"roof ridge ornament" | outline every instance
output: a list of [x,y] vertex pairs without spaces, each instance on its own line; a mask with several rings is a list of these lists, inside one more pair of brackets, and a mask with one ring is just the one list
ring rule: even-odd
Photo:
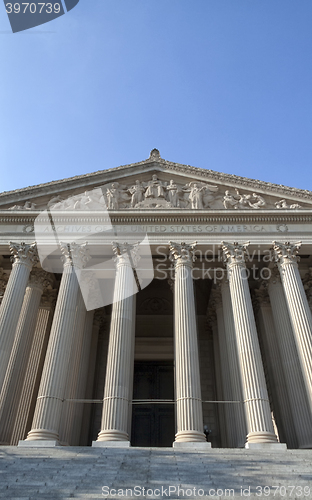
[[160,153],[158,149],[155,148],[151,150],[149,159],[153,159],[151,160],[157,161],[161,159]]

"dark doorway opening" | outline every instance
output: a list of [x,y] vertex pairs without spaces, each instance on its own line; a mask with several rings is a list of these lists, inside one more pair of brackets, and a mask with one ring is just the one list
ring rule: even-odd
[[[131,445],[145,447],[171,447],[175,436],[175,425],[174,404],[145,403],[143,404],[133,404],[132,415],[132,428]],[[133,400],[151,399],[174,400],[174,373],[172,361],[137,361],[134,366],[134,381]]]

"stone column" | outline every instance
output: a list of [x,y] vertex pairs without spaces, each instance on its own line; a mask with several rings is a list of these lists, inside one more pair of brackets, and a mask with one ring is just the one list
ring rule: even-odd
[[233,311],[229,283],[227,279],[223,279],[220,284],[220,287],[222,299],[224,322],[224,330],[228,354],[229,371],[231,375],[232,392],[233,400],[242,402],[233,404],[235,419],[235,447],[244,447],[247,433],[246,421],[244,409],[242,401],[243,401],[242,385],[237,348],[235,327],[234,322]]
[[272,275],[268,282],[268,291],[272,307],[272,311],[278,345],[281,355],[281,362],[284,370],[285,382],[289,398],[289,403],[293,418],[299,448],[312,448],[312,417],[309,406],[299,359],[292,326],[290,320],[285,296],[278,269],[275,266],[271,271]]
[[[222,401],[234,401],[231,378],[232,376],[229,363],[229,354],[226,340],[224,318],[224,314],[222,302],[222,298],[220,290],[218,288],[211,291],[211,306],[216,310],[218,343],[219,347],[220,367],[220,373],[222,384],[222,391],[223,397]],[[227,448],[236,448],[235,430],[236,424],[235,420],[234,405],[233,403],[220,403],[224,409],[227,435]]]
[[37,445],[35,441],[45,441],[46,446],[55,446],[59,440],[59,430],[62,407],[65,393],[68,367],[74,340],[74,327],[78,288],[78,277],[80,270],[88,260],[86,245],[70,244],[60,243],[63,258],[64,268],[56,305],[47,352],[40,385],[34,417],[31,430],[28,434],[26,441],[18,443],[22,445],[33,446]]
[[106,374],[103,405],[101,428],[97,441],[93,441],[92,446],[130,446],[128,430],[129,411],[131,411],[132,393],[132,381],[131,376],[133,372],[135,331],[135,295],[138,290],[132,263],[137,261],[137,248],[132,245],[115,243],[112,248],[116,256],[117,265],[114,292],[114,298],[111,321]]
[[[83,336],[81,357],[80,358],[80,365],[77,380],[76,395],[74,396],[78,399],[87,399],[86,390],[88,376],[90,353],[92,337],[92,328],[95,310],[86,312]],[[80,445],[80,437],[84,407],[84,403],[77,403],[74,408],[70,439],[71,446],[76,446]]]
[[[93,399],[93,393],[95,373],[97,353],[98,344],[100,328],[105,324],[105,309],[101,308],[94,313],[94,317],[93,321],[91,337],[90,353],[88,363],[88,372],[86,384],[86,388],[85,395],[86,399]],[[87,446],[88,444],[89,432],[91,415],[92,411],[92,403],[85,403],[84,405],[81,429],[80,442],[80,446]]]
[[238,351],[247,428],[248,432],[246,448],[269,449],[271,445],[287,449],[284,445],[277,443],[277,438],[274,432],[268,395],[254,316],[248,282],[245,260],[247,244],[241,245],[237,243],[233,244],[222,242],[223,257],[228,270],[232,305]]
[[10,242],[10,250],[12,254],[13,265],[3,298],[0,310],[0,387],[2,387],[4,380],[14,340],[17,325],[23,302],[25,292],[29,276],[32,266],[38,262],[37,252],[35,243],[30,244]]
[[59,433],[60,441],[62,445],[72,445],[71,439],[71,435],[75,408],[82,403],[77,403],[70,400],[78,398],[77,397],[78,375],[81,368],[81,362],[83,345],[84,327],[86,315],[86,309],[82,295],[80,290],[78,290],[75,320],[74,327],[74,335],[75,339],[69,361],[67,376],[65,395],[65,400],[63,405]]
[[300,275],[298,265],[299,256],[297,258],[301,243],[292,244],[288,242],[285,243],[273,242],[273,247],[275,259],[278,265],[285,294],[287,305],[292,326],[300,362],[307,393],[311,414],[312,412],[312,317],[308,302]]
[[194,252],[196,242],[190,245],[185,243],[177,244],[170,241],[170,256],[175,265],[174,308],[175,354],[175,371],[176,405],[177,431],[173,447],[209,447],[212,443],[207,443],[203,430],[203,418],[199,364],[197,330],[194,291],[192,272],[193,263],[195,259]]
[[53,276],[42,270],[36,269],[30,275],[30,280],[26,290],[17,328],[13,346],[6,374],[0,396],[0,440],[2,444],[10,444],[11,435],[13,430],[15,418],[17,413],[20,398],[34,336],[39,306],[44,287],[51,287],[53,280]]
[[26,437],[27,432],[30,428],[40,382],[48,341],[56,299],[57,290],[46,290],[42,298],[37,318],[37,323],[35,329],[34,336],[26,372],[22,386],[21,395],[15,420],[10,445],[17,445],[19,441]]
[[263,351],[263,356],[266,361],[268,380],[269,393],[271,394],[273,412],[277,423],[279,437],[282,442],[286,442],[288,448],[298,448],[297,439],[291,409],[291,404],[288,393],[282,359],[278,343],[272,311],[267,288],[268,280],[264,280],[261,284],[259,289],[255,289],[255,305],[257,312],[257,316],[262,343]]
[[[213,336],[213,342],[214,360],[215,370],[216,388],[217,400],[222,401],[224,400],[222,384],[221,379],[221,369],[220,350],[218,334],[218,330],[216,314],[214,308],[208,307],[207,314],[208,324],[212,330]],[[220,442],[222,448],[229,448],[228,444],[227,427],[226,422],[224,405],[219,403],[218,408],[219,425],[220,433]]]

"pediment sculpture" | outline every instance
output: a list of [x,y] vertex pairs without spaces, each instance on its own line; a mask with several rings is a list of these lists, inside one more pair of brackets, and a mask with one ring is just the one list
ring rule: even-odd
[[190,208],[197,209],[210,208],[209,201],[213,199],[211,194],[218,191],[218,186],[213,186],[206,183],[192,181],[183,186],[177,185],[173,179],[169,183],[161,181],[155,173],[149,182],[144,182],[136,179],[135,183],[129,187],[118,185],[114,183],[107,187],[104,195],[107,199],[107,204],[109,209],[127,208],[145,209],[143,208]]
[[[116,181],[79,194],[70,195],[66,198],[61,195],[56,195],[51,198],[45,208],[56,210],[69,211],[78,210],[85,211],[134,209],[187,209],[200,210],[205,209],[224,210],[257,210],[265,208],[274,209],[288,209],[295,210],[303,208],[300,204],[288,202],[284,199],[276,201],[271,195],[263,196],[255,192],[242,193],[237,188],[231,191],[224,186],[225,191],[221,192],[220,186],[209,184],[205,182],[192,180],[182,186],[172,179],[168,182],[160,180],[154,173],[149,181],[136,180],[130,184],[122,184]],[[29,199],[22,205],[14,205],[7,210],[33,210],[38,206]]]

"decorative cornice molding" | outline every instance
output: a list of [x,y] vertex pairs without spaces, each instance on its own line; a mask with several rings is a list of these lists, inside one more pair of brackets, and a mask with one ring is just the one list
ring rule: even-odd
[[[312,223],[312,210],[307,213],[292,213],[290,216],[289,212],[281,211],[272,213],[272,211],[262,211],[255,214],[247,214],[246,211],[225,211],[221,213],[219,211],[206,209],[206,210],[197,211],[196,215],[188,209],[180,209],[176,211],[171,210],[171,213],[155,210],[156,214],[142,214],[142,210],[139,215],[135,210],[128,209],[127,211],[121,211],[116,215],[111,214],[110,219],[112,224],[121,224],[128,223],[140,224],[153,223],[191,223],[224,224],[255,224],[259,223],[268,224],[276,224],[283,226],[288,223]],[[65,216],[53,217],[54,222],[71,223],[92,223],[103,223],[108,219],[103,219],[103,217],[91,215],[81,215],[78,217],[72,217],[69,213]],[[25,224],[28,230],[24,233],[31,233],[30,226],[32,226],[38,214],[33,214],[25,218],[24,214],[19,217],[15,214],[11,216],[6,214],[0,217],[0,223],[8,224],[12,223],[21,224]],[[280,232],[286,232],[281,229]]]
[[[126,171],[130,175],[135,174],[134,169],[144,166],[146,171],[169,172],[180,174],[192,175],[207,182],[212,181],[216,181],[220,184],[229,184],[234,187],[236,186],[254,190],[258,190],[263,193],[280,195],[285,198],[294,197],[305,200],[312,201],[312,192],[308,190],[304,190],[271,183],[267,182],[215,171],[213,170],[200,168],[168,161],[161,158],[158,152],[150,155],[148,159],[138,162],[72,177],[15,190],[7,192],[0,193],[0,203],[10,203],[12,196],[17,198],[20,194],[23,198],[31,198],[33,194],[38,197],[39,190],[50,188],[50,191],[57,192],[51,188],[57,188],[65,185],[70,189],[75,189],[82,181],[86,180],[85,186],[91,185],[92,181],[95,183],[105,182],[105,177],[112,177],[108,174],[114,173],[118,174]],[[116,180],[121,177],[117,175]]]

